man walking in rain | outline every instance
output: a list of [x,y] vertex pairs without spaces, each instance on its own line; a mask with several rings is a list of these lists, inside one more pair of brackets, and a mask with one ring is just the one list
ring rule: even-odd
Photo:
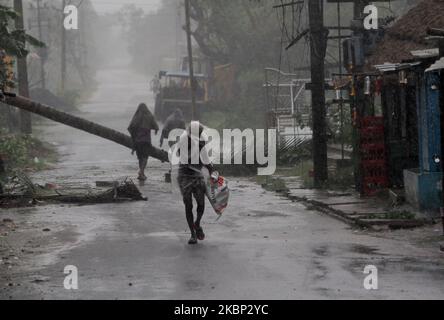
[[[213,167],[209,162],[208,154],[202,151],[206,145],[206,141],[203,135],[204,128],[199,122],[193,121],[187,129],[179,143],[183,147],[188,150],[186,157],[181,156],[181,161],[179,166],[178,181],[185,207],[186,218],[191,234],[188,244],[192,245],[197,244],[198,240],[202,241],[206,238],[201,223],[205,208],[206,189],[204,177],[202,173],[202,168],[206,167],[211,175],[214,171]],[[197,216],[194,221],[193,208],[193,196],[197,203]],[[199,152],[198,157],[193,157],[192,152]],[[193,163],[192,158],[198,158],[197,163]]]
[[145,171],[148,161],[150,149],[152,148],[151,132],[153,129],[157,135],[159,128],[152,114],[144,103],[141,103],[138,108],[132,120],[128,129],[131,135],[133,142],[133,155],[135,151],[139,161],[139,170],[138,179],[141,181],[146,181],[147,179]]

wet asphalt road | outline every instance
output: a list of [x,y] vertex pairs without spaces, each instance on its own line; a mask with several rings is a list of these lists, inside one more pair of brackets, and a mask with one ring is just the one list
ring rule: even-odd
[[[19,225],[17,231],[6,238],[11,248],[11,255],[18,257],[12,267],[2,269],[0,297],[4,299],[287,299],[405,299],[444,299],[444,275],[442,254],[416,246],[404,240],[394,239],[383,234],[372,234],[354,230],[341,222],[265,191],[251,180],[231,178],[232,197],[229,208],[221,220],[215,223],[216,216],[208,209],[203,223],[208,239],[196,246],[187,246],[188,235],[182,202],[178,196],[172,194],[170,185],[163,182],[163,175],[169,167],[155,160],[150,160],[148,172],[149,180],[140,190],[150,198],[148,202],[86,206],[67,206],[56,205],[0,211],[0,218],[10,217]],[[74,185],[135,176],[137,171],[136,159],[130,155],[130,151],[115,144],[58,124],[48,124],[42,133],[47,141],[56,143],[62,156],[55,170],[39,173],[33,178],[38,182],[54,182],[68,180]],[[99,89],[90,101],[81,107],[82,116],[105,125],[124,132],[138,103],[144,101],[151,105],[154,101],[148,91],[148,80],[131,72],[125,67],[104,69],[98,74]],[[379,271],[379,291],[366,291],[363,286],[365,265],[376,265]],[[63,286],[65,265],[75,265],[79,271],[79,290],[66,291]],[[50,232],[42,232],[43,228],[49,228]]]

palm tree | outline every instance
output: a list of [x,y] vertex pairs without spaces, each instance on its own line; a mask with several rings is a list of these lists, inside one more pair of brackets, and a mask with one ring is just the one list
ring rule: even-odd
[[[132,149],[133,145],[131,137],[122,133],[84,119],[57,110],[57,109],[44,105],[23,97],[7,94],[4,99],[4,102],[9,105],[41,116],[46,118],[69,126],[89,133],[117,143],[128,148]],[[168,153],[155,147],[151,147],[150,156],[164,162],[168,162]]]

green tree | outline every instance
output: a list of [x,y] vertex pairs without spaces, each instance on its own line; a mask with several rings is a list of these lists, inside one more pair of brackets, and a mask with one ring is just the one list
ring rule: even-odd
[[207,1],[203,0],[191,0],[191,16],[197,25],[193,33],[194,38],[205,55],[221,63],[234,63],[245,69],[255,69],[259,67],[267,67],[276,62],[279,54],[279,45],[281,33],[279,24],[271,4],[266,1],[254,1],[234,0],[230,1],[218,0]]
[[11,83],[7,83],[7,66],[4,61],[4,54],[15,56],[21,58],[27,56],[29,52],[26,46],[28,44],[39,47],[45,46],[43,43],[25,32],[25,30],[11,30],[10,26],[11,22],[19,15],[13,10],[6,6],[0,5],[0,50],[2,50],[3,54],[0,65],[0,83],[2,91],[6,85],[11,85]]

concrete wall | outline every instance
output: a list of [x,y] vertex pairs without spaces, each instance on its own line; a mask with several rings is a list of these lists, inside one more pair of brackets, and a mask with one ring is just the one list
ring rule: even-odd
[[419,170],[404,170],[405,193],[407,202],[416,208],[422,210],[432,210],[439,209],[442,205],[442,173],[438,172],[428,173],[419,173]]

